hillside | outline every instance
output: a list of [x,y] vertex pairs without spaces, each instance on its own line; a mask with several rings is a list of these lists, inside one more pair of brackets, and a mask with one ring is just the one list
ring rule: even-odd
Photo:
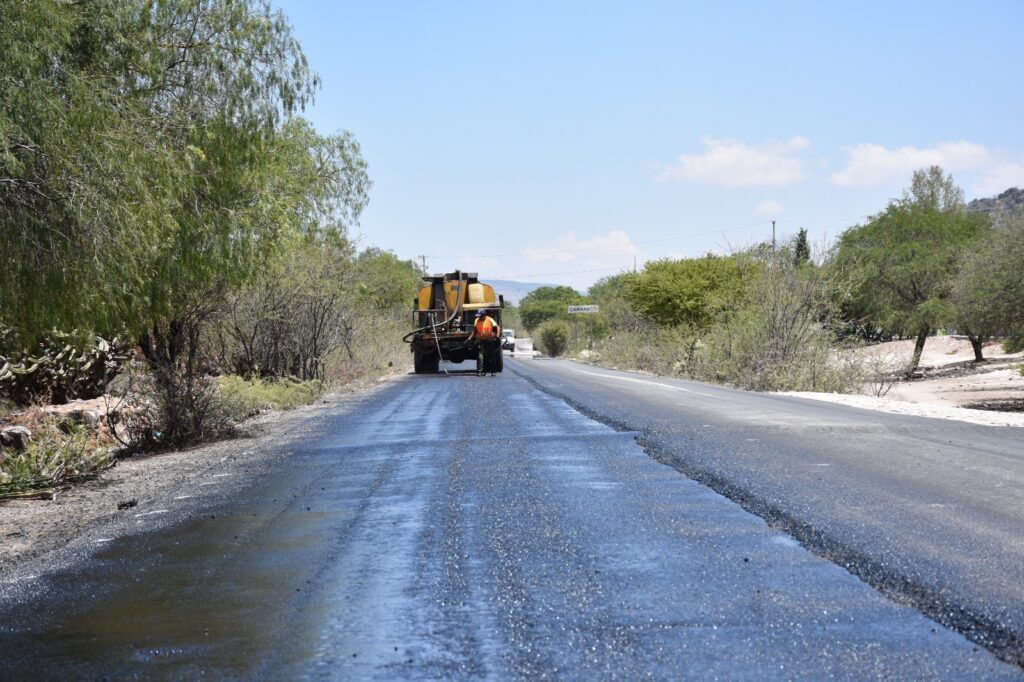
[[1011,188],[994,197],[975,199],[968,203],[967,210],[973,212],[987,213],[997,225],[1001,218],[1012,213],[1024,214],[1024,189]]
[[522,298],[531,292],[539,288],[549,286],[558,286],[553,284],[521,282],[509,280],[504,280],[486,279],[487,283],[492,285],[497,293],[503,295],[506,303],[513,305],[518,305]]

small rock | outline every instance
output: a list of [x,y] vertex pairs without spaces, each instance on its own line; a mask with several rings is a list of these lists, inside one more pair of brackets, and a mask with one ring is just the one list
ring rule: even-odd
[[66,434],[71,431],[72,426],[76,425],[83,426],[89,430],[93,430],[97,428],[100,421],[100,417],[98,412],[94,410],[85,410],[79,409],[68,412],[66,416],[61,422],[59,426]]
[[31,431],[27,428],[23,426],[12,426],[0,430],[0,446],[18,451],[23,451],[27,449],[32,437]]
[[125,501],[119,502],[117,506],[118,510],[124,510],[136,507],[138,503],[137,499],[133,499],[135,498]]

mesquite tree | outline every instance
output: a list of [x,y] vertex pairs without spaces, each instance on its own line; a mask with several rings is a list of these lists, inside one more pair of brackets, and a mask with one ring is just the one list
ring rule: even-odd
[[885,329],[890,333],[913,336],[916,340],[914,352],[907,370],[908,375],[916,370],[928,335],[938,326],[956,321],[956,309],[950,297],[960,254],[983,237],[989,227],[986,217],[965,212],[962,193],[949,176],[945,176],[939,167],[914,172],[911,189],[865,224],[851,228],[841,235],[836,257],[836,266],[849,277],[853,285],[849,308],[858,312],[863,321]]
[[124,328],[141,335],[150,358],[178,362],[189,342],[185,321],[208,296],[240,286],[304,234],[342,229],[356,219],[365,202],[368,182],[357,144],[347,134],[323,138],[295,116],[318,85],[284,17],[263,0],[100,0],[88,3],[16,0],[0,4],[0,171],[0,315],[28,338],[55,327],[117,331]]

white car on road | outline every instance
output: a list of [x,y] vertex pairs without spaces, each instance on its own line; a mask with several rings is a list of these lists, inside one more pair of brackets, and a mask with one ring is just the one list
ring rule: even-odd
[[515,351],[515,342],[516,344],[515,331],[512,329],[506,329],[502,331],[501,346],[503,350]]

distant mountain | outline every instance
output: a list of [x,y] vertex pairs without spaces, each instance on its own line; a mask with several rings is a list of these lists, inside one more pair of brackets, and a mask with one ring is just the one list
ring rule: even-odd
[[978,212],[988,214],[996,225],[1006,216],[1013,213],[1024,214],[1024,190],[1017,188],[1010,188],[995,197],[976,199],[968,203],[967,210],[971,212]]
[[507,280],[485,279],[483,280],[488,284],[492,285],[497,293],[503,296],[506,303],[513,305],[518,305],[522,298],[532,291],[542,287],[548,287],[559,286],[554,284],[534,283],[530,283]]

